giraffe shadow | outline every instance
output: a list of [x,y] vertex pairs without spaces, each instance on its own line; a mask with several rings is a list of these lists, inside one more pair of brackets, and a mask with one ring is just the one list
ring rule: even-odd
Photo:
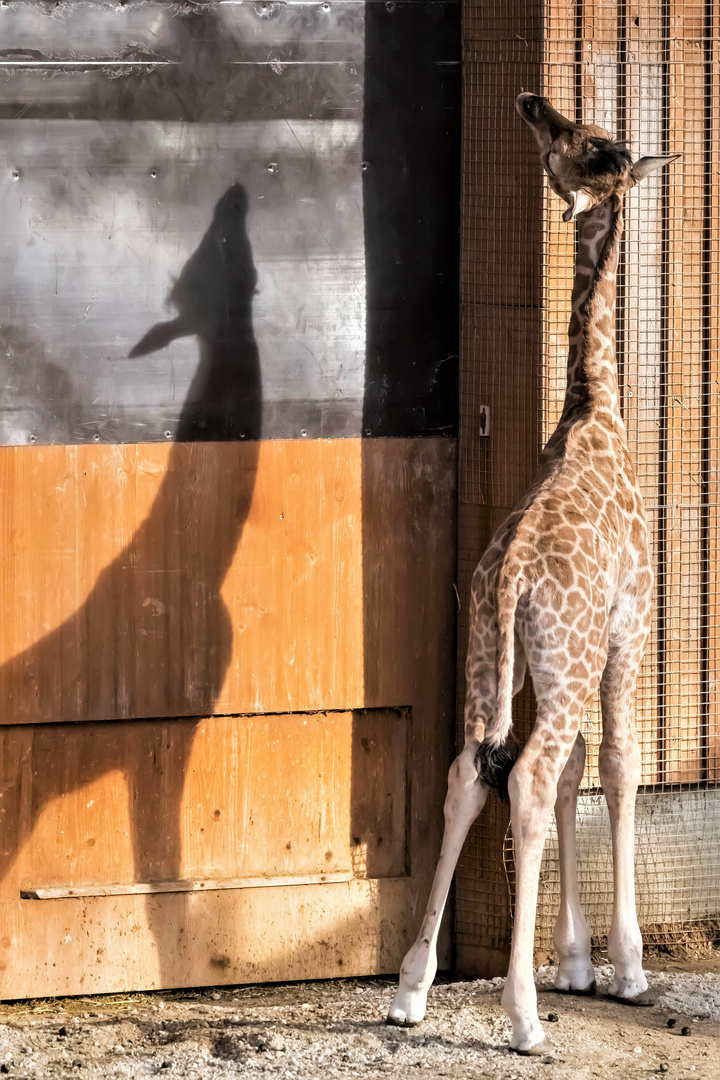
[[[178,881],[181,877],[181,806],[187,765],[201,717],[213,713],[231,657],[233,627],[221,593],[251,506],[256,477],[263,408],[260,365],[252,324],[252,302],[257,276],[246,228],[247,194],[237,183],[220,198],[207,231],[182,270],[169,295],[178,317],[152,327],[130,354],[143,356],[184,335],[196,336],[200,355],[159,489],[149,512],[123,549],[101,573],[84,603],[64,623],[0,667],[0,697],[10,715],[108,720],[139,717],[130,724],[43,724],[3,728],[1,736],[7,773],[15,778],[0,794],[0,879],[6,879],[48,803],[118,770],[126,779],[135,882]],[[148,897],[147,916],[156,944],[161,984],[172,984],[178,943],[176,930],[164,921],[163,908]],[[209,443],[240,440],[220,456]]]

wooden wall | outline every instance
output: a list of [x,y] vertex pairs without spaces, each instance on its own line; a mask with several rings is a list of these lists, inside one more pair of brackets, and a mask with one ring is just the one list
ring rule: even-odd
[[[178,446],[3,448],[0,452],[5,528],[3,641],[0,821],[3,829],[2,934],[5,994],[16,996],[140,987],[396,970],[424,903],[438,838],[452,699],[454,443],[450,440],[345,440]],[[257,460],[253,501],[243,501],[242,475]]]
[[[455,640],[459,2],[250,4],[65,1],[51,6],[20,2],[0,7],[0,216],[0,382],[0,997],[13,997],[396,971],[420,921],[439,847],[446,773],[452,748]],[[443,933],[440,963],[450,963],[449,934]]]

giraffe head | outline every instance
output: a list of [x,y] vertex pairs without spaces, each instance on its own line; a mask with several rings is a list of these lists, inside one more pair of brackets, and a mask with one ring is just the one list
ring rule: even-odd
[[516,100],[516,110],[532,131],[540,149],[542,163],[554,191],[568,204],[563,216],[564,221],[571,221],[576,215],[594,208],[612,199],[618,200],[631,188],[651,173],[667,164],[680,155],[643,157],[634,162],[624,144],[614,141],[605,130],[594,125],[576,123],[561,115],[545,97],[529,93],[521,93]]

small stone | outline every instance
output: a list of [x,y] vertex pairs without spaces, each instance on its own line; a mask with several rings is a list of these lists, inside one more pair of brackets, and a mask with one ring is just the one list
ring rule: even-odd
[[552,1055],[547,1055],[542,1059],[544,1064],[554,1064],[557,1059]]
[[690,1036],[692,1033],[691,1028],[687,1026],[686,1026],[682,1028],[681,1034],[684,1036]]
[[662,1073],[668,1072],[669,1070],[669,1065],[667,1062],[664,1062],[660,1063],[658,1071]]
[[549,1013],[547,1017],[548,1022],[555,1023],[559,1021],[559,1017],[558,1014],[554,1013]]
[[221,1000],[221,994],[217,992],[215,992],[211,994],[212,1000],[218,1001]]
[[64,1025],[62,1026],[61,1026],[58,1032],[59,1036],[67,1036],[68,1032],[68,1028]]
[[642,1050],[640,1046],[637,1046],[633,1048],[633,1053],[637,1054],[641,1054]]
[[667,1026],[668,1028],[672,1028],[676,1027],[678,1021],[674,1018],[670,1018],[667,1022]]

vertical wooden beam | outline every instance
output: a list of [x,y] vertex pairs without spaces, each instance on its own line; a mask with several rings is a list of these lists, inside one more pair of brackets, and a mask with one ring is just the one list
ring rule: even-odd
[[[533,0],[522,7],[467,0],[463,19],[464,82],[462,228],[462,335],[460,369],[458,624],[458,717],[462,717],[470,583],[473,571],[495,526],[511,509],[533,476],[540,446],[543,357],[543,182],[532,137],[515,113],[515,98],[521,90],[544,92],[543,38],[547,8],[541,0]],[[510,929],[507,885],[502,863],[503,839],[507,824],[507,811],[493,797],[466,843],[456,878],[456,961],[459,969],[476,975],[500,974],[506,961]],[[480,434],[480,407],[490,407],[490,437]],[[521,730],[531,722],[529,701],[517,709]]]
[[703,677],[701,587],[703,560],[702,523],[703,341],[703,279],[705,163],[705,77],[703,47],[705,8],[703,0],[671,0],[668,10],[667,43],[668,112],[667,152],[683,154],[680,167],[671,167],[662,179],[667,193],[666,257],[667,279],[665,450],[665,510],[664,743],[662,749],[665,782],[691,782],[701,780],[703,755],[701,698]]
[[[643,495],[650,534],[651,553],[655,562],[662,545],[660,527],[662,378],[663,364],[662,326],[663,318],[663,193],[661,177],[653,175],[628,194],[625,201],[625,229],[619,293],[619,359],[624,415],[630,449]],[[626,140],[634,158],[663,152],[663,97],[666,86],[663,74],[663,0],[622,0],[622,27],[626,35],[625,62],[621,78],[626,104],[620,115],[620,134]],[[654,783],[659,779],[658,760],[662,658],[657,624],[664,610],[656,579],[653,626],[639,674],[635,710],[636,723],[641,749],[643,783]]]
[[[576,4],[576,31],[578,35],[575,51],[577,101],[577,120],[599,124],[612,136],[617,136],[621,103],[618,98],[618,86],[621,52],[618,34],[618,6],[605,0],[587,0]],[[602,734],[599,694],[588,705],[583,729],[588,745],[587,765],[583,786],[595,786],[599,784],[597,772],[597,756]],[[565,332],[570,317],[573,270],[572,265],[569,273],[560,283],[565,295]],[[574,255],[575,228],[571,231]],[[564,396],[565,380],[563,376],[561,391]],[[562,408],[562,395],[558,403]],[[564,350],[567,356],[567,342]]]
[[706,736],[707,754],[706,775],[709,782],[720,781],[720,642],[716,629],[720,622],[720,111],[717,106],[720,89],[720,17],[717,0],[709,0],[706,16],[704,53],[706,77],[706,149],[705,288],[705,323],[706,347],[704,398],[706,414],[705,421],[705,495],[707,506],[705,522],[707,543],[705,576],[706,596],[706,625],[705,644],[707,661],[706,682]]

